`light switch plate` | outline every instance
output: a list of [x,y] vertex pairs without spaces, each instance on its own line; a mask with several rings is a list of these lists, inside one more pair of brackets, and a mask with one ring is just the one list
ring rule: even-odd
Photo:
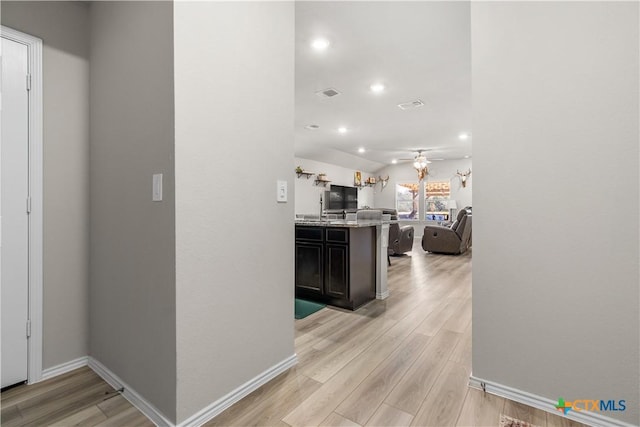
[[159,173],[161,174],[153,174],[152,195],[152,201],[162,201],[163,199],[163,190],[162,186],[163,178],[163,174]]
[[287,196],[288,198],[287,189],[287,181],[282,180],[278,180],[277,183],[277,202],[282,203],[288,202],[287,201]]

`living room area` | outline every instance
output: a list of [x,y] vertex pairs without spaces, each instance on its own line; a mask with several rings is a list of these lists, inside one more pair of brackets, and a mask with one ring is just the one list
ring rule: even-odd
[[[376,281],[376,298],[383,299],[389,295],[385,286],[386,267],[405,254],[439,253],[456,255],[466,252],[472,241],[472,202],[471,53],[468,3],[427,4],[353,3],[338,4],[302,3],[296,6],[295,105],[295,139],[296,291],[297,296],[353,309],[373,296],[359,298],[357,302],[337,298],[359,282]],[[354,256],[356,233],[348,222],[343,224],[346,238],[324,237],[330,230],[320,228],[338,220],[354,220],[366,211],[379,211],[391,222],[376,230],[375,274],[349,281],[348,265]],[[352,243],[342,249],[327,244]],[[357,244],[366,247],[363,239]]]

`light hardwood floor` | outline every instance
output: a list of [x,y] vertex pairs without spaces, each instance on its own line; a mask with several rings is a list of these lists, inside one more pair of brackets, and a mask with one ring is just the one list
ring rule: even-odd
[[[295,346],[299,361],[298,365],[252,393],[209,422],[207,426],[468,426],[499,426],[500,413],[544,427],[575,427],[580,425],[554,415],[469,388],[467,384],[471,368],[471,252],[461,256],[444,256],[423,253],[417,240],[412,254],[392,259],[388,274],[390,297],[383,301],[375,301],[355,312],[326,308],[304,319],[295,321]],[[2,425],[110,425],[117,426],[150,425],[148,421],[120,396],[104,395],[110,388],[86,367],[61,377],[37,385],[20,387],[2,394]]]
[[3,392],[0,397],[1,413],[0,424],[4,427],[27,426],[75,426],[75,425],[108,427],[123,426],[154,426],[149,420],[88,367],[84,367],[43,382],[32,385],[22,385]]

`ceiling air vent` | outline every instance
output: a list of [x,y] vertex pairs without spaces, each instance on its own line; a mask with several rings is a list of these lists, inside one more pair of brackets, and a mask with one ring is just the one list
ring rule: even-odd
[[400,104],[398,104],[398,107],[403,110],[408,110],[417,108],[425,106],[424,102],[418,99],[418,100]]
[[316,92],[316,96],[317,95],[323,98],[331,98],[341,94],[337,90],[332,88],[329,88]]

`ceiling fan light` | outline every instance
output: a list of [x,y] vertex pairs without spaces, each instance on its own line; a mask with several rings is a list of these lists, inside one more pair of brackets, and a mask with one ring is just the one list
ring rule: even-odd
[[421,155],[418,155],[414,160],[414,168],[418,169],[422,169],[427,167],[427,164],[431,163],[431,162],[427,160],[425,156]]

